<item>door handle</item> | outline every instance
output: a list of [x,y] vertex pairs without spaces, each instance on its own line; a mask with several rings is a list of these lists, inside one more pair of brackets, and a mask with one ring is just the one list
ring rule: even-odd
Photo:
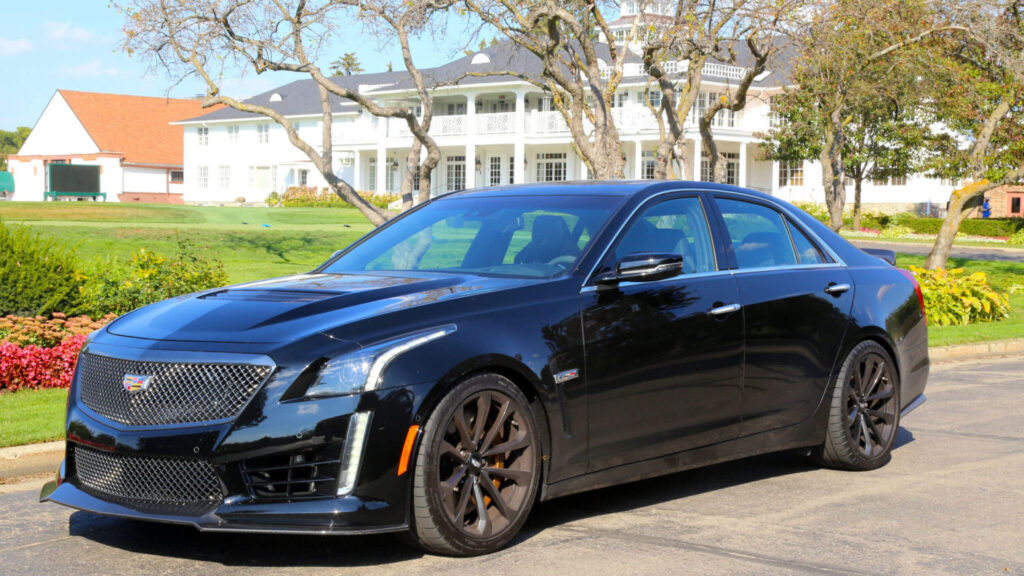
[[723,316],[737,312],[741,309],[741,305],[737,303],[721,306],[711,309],[708,313],[709,315],[718,317]]
[[836,295],[841,294],[850,290],[851,286],[848,284],[831,284],[825,288],[825,292],[831,295]]

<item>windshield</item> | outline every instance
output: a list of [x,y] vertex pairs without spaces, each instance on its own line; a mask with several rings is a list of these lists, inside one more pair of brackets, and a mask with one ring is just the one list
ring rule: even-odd
[[572,268],[623,199],[616,197],[588,196],[517,196],[499,197],[455,197],[434,202],[399,219],[379,231],[329,265],[323,272],[334,273],[384,271],[427,271],[538,278],[555,276]]

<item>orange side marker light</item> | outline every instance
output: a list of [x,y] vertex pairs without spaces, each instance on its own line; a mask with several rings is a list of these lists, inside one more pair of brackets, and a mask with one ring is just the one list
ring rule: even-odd
[[409,428],[406,436],[397,470],[397,475],[400,476],[404,474],[408,469],[409,461],[411,457],[412,451],[419,429],[419,425],[412,425]]

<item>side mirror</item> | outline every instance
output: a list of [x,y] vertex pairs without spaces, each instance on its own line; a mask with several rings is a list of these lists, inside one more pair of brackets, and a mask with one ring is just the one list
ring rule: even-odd
[[624,281],[653,281],[671,278],[680,274],[683,268],[683,258],[680,254],[662,253],[634,253],[626,256],[617,264],[614,272],[609,272],[598,278],[598,282],[605,283]]

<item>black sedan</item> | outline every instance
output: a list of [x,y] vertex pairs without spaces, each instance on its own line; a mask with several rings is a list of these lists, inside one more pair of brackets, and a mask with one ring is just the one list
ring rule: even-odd
[[799,209],[762,193],[708,183],[648,182],[512,186],[453,193],[420,206],[372,232],[310,273],[234,286],[167,300],[129,313],[92,336],[80,355],[68,404],[66,457],[56,480],[45,488],[41,499],[103,514],[192,525],[202,530],[331,534],[402,532],[429,551],[466,556],[494,551],[513,539],[535,502],[598,487],[778,450],[806,448],[821,465],[852,470],[873,469],[888,462],[901,417],[922,402],[929,367],[926,322],[919,288],[911,275],[857,249]]

